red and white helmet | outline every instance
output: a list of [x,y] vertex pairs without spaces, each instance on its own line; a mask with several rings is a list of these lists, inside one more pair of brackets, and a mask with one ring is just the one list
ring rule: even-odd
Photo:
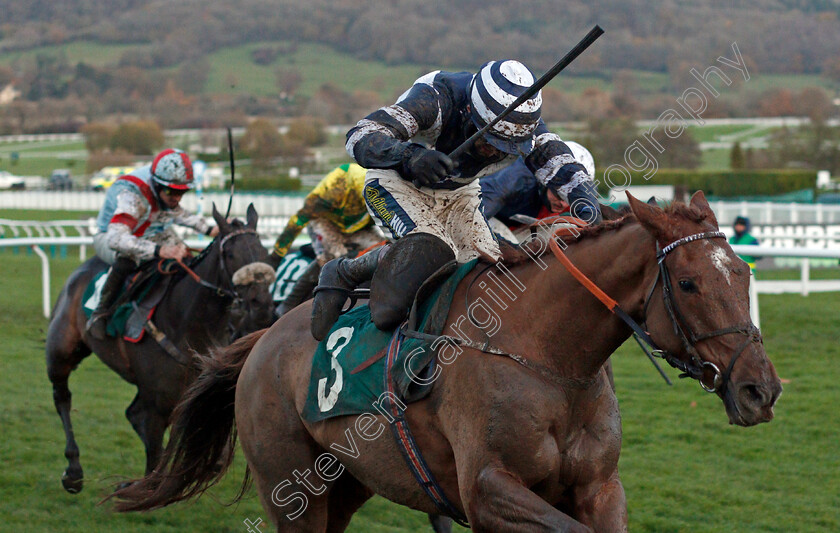
[[155,158],[151,166],[151,173],[154,181],[163,186],[171,189],[180,190],[188,190],[194,188],[194,182],[193,169],[191,161],[187,154],[180,150],[171,148],[162,151]]

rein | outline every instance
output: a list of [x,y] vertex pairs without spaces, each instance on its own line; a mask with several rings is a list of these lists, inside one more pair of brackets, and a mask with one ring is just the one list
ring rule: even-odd
[[[202,278],[196,273],[180,259],[175,260],[182,270],[188,275],[197,283],[206,288],[212,291],[218,296],[223,298],[226,297],[236,300],[240,299],[233,286],[232,278],[228,272],[226,266],[223,253],[225,244],[234,237],[245,234],[257,234],[256,230],[249,228],[245,228],[240,230],[234,231],[224,236],[221,240],[219,246],[219,255],[220,267],[223,274],[223,279],[228,280],[231,285],[232,289],[228,289],[212,283]],[[171,274],[172,272],[163,270],[162,265],[165,260],[161,260],[158,264],[158,271],[163,274]],[[200,254],[199,258],[203,258]]]
[[[477,350],[484,353],[506,357],[535,373],[547,380],[565,387],[581,389],[586,389],[596,382],[596,377],[585,379],[576,379],[563,377],[543,366],[533,362],[523,355],[508,352],[492,345],[489,337],[479,325],[475,323],[471,315],[467,313],[468,319],[485,335],[485,341],[481,343],[454,337],[448,337],[451,341],[460,346]],[[532,226],[532,235],[535,234],[537,226],[549,227],[559,223],[563,223],[579,228],[586,227],[586,223],[574,217],[559,215],[539,219],[538,224]],[[469,295],[473,285],[493,264],[487,264],[484,269],[477,273],[469,283],[465,292],[465,308],[470,309]],[[404,335],[426,340],[430,342],[438,337],[414,331],[403,331]],[[556,230],[555,235],[565,231],[570,235],[575,234],[568,228],[560,228]],[[589,282],[597,291],[601,290]],[[602,291],[602,295],[606,296]]]
[[[663,301],[675,333],[681,340],[690,360],[685,362],[672,353],[659,348],[646,330],[633,319],[611,298],[575,266],[561,250],[555,239],[550,239],[549,245],[554,255],[570,274],[611,311],[633,330],[636,337],[652,348],[644,351],[650,356],[662,358],[673,367],[681,371],[680,378],[689,377],[698,380],[702,388],[708,392],[725,392],[735,363],[749,344],[753,342],[761,342],[761,334],[752,322],[699,334],[694,333],[674,299],[670,275],[666,262],[667,254],[679,246],[700,240],[726,237],[721,231],[694,234],[682,238],[660,249],[657,242],[657,259],[659,271],[645,301],[644,308],[645,317],[654,291],[661,279],[663,290]],[[746,338],[740,345],[723,373],[713,362],[702,360],[695,346],[701,341],[733,333],[745,334]],[[711,370],[713,374],[710,386],[704,380],[707,370]]]

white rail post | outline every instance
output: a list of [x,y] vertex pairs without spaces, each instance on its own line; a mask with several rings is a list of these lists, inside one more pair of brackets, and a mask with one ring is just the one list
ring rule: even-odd
[[[82,244],[79,248],[79,256],[80,262],[84,262],[86,259],[86,245]],[[76,227],[77,230],[80,236],[88,236],[87,228],[81,225]]]
[[50,278],[49,261],[47,255],[40,246],[34,245],[30,248],[40,257],[42,266],[42,304],[44,317],[48,319],[50,318]]
[[760,329],[760,317],[757,284],[754,271],[751,268],[750,273],[749,296],[750,313],[753,324]]
[[802,282],[801,295],[804,296],[809,296],[809,286],[808,288],[810,269],[810,261],[807,257],[802,259],[801,268],[801,284]]

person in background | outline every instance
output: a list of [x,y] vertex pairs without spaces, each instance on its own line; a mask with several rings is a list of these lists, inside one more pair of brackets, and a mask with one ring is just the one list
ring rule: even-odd
[[386,240],[368,213],[363,194],[366,170],[355,163],[341,165],[327,174],[306,197],[303,207],[290,219],[282,233],[278,236],[268,262],[276,269],[280,266],[295,239],[305,227],[310,235],[316,260],[302,272],[291,290],[277,310],[279,316],[308,299],[317,283],[321,267],[330,260],[344,256],[353,251],[359,252]]
[[[749,233],[751,228],[750,221],[747,217],[739,216],[735,220],[733,226],[735,234],[729,239],[729,243],[735,245],[758,245],[759,241]],[[743,255],[738,256],[747,263],[751,269],[755,269],[756,262],[759,258],[758,257]]]

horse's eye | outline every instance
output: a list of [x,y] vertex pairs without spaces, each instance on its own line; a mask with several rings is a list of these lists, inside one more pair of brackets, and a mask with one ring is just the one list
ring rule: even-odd
[[681,290],[688,293],[694,293],[698,292],[697,287],[693,281],[688,279],[683,279],[678,282]]

